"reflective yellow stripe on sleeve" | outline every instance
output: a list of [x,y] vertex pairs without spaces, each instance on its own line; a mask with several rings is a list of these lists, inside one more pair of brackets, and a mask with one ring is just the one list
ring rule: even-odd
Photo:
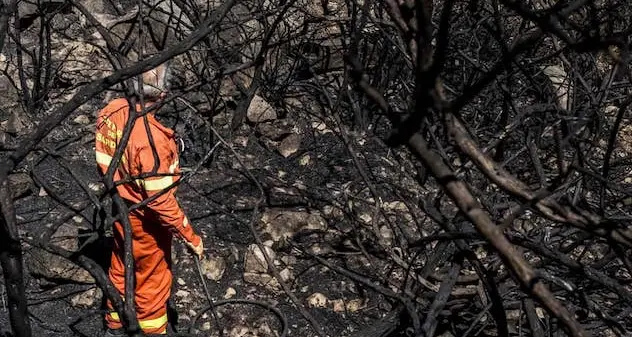
[[[97,163],[108,167],[113,159],[113,157],[108,154],[99,151],[95,151],[96,155],[96,161]],[[124,154],[121,158],[121,162],[124,163],[127,161]]]
[[109,166],[112,160],[112,157],[102,152],[96,151],[96,161],[97,163],[105,166]]
[[[139,324],[142,329],[157,329],[161,327],[167,323],[168,319],[166,314],[164,315],[154,319],[144,320],[139,320]],[[120,318],[117,312],[110,312],[110,317],[115,321],[120,322]]]

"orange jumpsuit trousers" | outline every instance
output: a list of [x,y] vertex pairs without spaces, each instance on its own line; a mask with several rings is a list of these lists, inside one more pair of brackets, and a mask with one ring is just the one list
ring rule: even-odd
[[[172,233],[166,228],[161,225],[157,217],[150,211],[135,211],[130,214],[129,219],[132,227],[133,251],[135,266],[136,285],[135,296],[137,315],[140,325],[145,333],[160,334],[166,333],[167,321],[167,310],[166,303],[170,296],[172,280],[171,265],[171,255]],[[110,280],[114,283],[122,296],[124,295],[124,263],[123,258],[124,248],[124,239],[122,223],[117,222],[114,226],[114,244],[109,273]],[[107,326],[113,329],[122,328],[118,314],[111,312],[106,315]]]

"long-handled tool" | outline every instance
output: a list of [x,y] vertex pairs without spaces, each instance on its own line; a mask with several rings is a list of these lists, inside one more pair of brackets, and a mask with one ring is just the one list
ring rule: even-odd
[[199,257],[197,255],[193,254],[194,259],[198,272],[199,277],[205,292],[205,294],[209,303],[211,312],[215,321],[215,323],[219,332],[219,337],[223,337],[223,330],[219,323],[219,319],[215,308],[216,308],[210,294],[201,266]]

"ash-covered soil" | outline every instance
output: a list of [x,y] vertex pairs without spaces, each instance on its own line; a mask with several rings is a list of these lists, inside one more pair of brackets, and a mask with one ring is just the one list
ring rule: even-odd
[[[380,279],[401,271],[393,270],[372,233],[374,225],[391,244],[395,236],[375,209],[374,200],[357,170],[335,124],[327,119],[290,114],[285,109],[283,115],[260,123],[247,123],[233,132],[229,129],[230,111],[214,116],[213,125],[226,142],[220,143],[209,160],[179,187],[178,198],[196,229],[203,237],[209,258],[204,265],[209,291],[214,301],[242,299],[261,302],[278,308],[286,320],[289,336],[315,336],[315,331],[296,307],[301,305],[330,336],[347,336],[376,321],[392,308],[393,302],[368,288],[321,265],[299,249],[330,257],[333,264]],[[103,327],[102,316],[103,300],[92,279],[82,270],[67,271],[69,261],[58,261],[27,243],[57,223],[64,223],[54,236],[54,244],[86,254],[107,269],[109,226],[104,226],[87,193],[75,179],[81,179],[93,197],[103,194],[93,157],[93,132],[96,109],[103,102],[95,102],[77,113],[50,135],[50,143],[73,139],[72,143],[56,150],[56,156],[34,155],[30,162],[35,173],[16,206],[20,230],[25,234],[25,254],[26,282],[34,336],[98,336]],[[378,189],[391,193],[391,200],[380,200],[391,207],[391,221],[400,218],[410,224],[415,222],[400,198],[420,192],[395,155],[377,140],[346,130],[360,164],[371,176]],[[210,311],[198,315],[208,304],[195,264],[181,242],[174,240],[174,284],[171,301],[177,312],[177,327],[180,332],[191,328],[199,336],[218,336],[217,328]],[[281,320],[272,312],[255,304],[227,304],[217,307],[220,324],[226,336],[278,336],[282,327]],[[199,160],[220,138],[210,137],[208,123],[191,114],[172,106],[164,109],[163,122],[178,131],[187,146],[181,157],[185,171],[194,170]],[[275,262],[274,267],[298,302],[294,303],[268,270],[249,225],[251,221]],[[0,325],[8,327],[7,309],[0,307]],[[403,226],[408,235],[419,235],[417,227]],[[307,96],[300,104],[310,105]]]

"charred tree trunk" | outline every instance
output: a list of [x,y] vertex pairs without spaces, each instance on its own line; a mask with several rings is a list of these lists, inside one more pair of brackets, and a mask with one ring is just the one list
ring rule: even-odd
[[23,278],[22,252],[18,233],[15,221],[15,215],[13,207],[10,188],[6,173],[3,173],[0,177],[0,262],[3,271],[8,300],[11,328],[15,337],[31,337],[31,330],[27,312],[27,303]]

